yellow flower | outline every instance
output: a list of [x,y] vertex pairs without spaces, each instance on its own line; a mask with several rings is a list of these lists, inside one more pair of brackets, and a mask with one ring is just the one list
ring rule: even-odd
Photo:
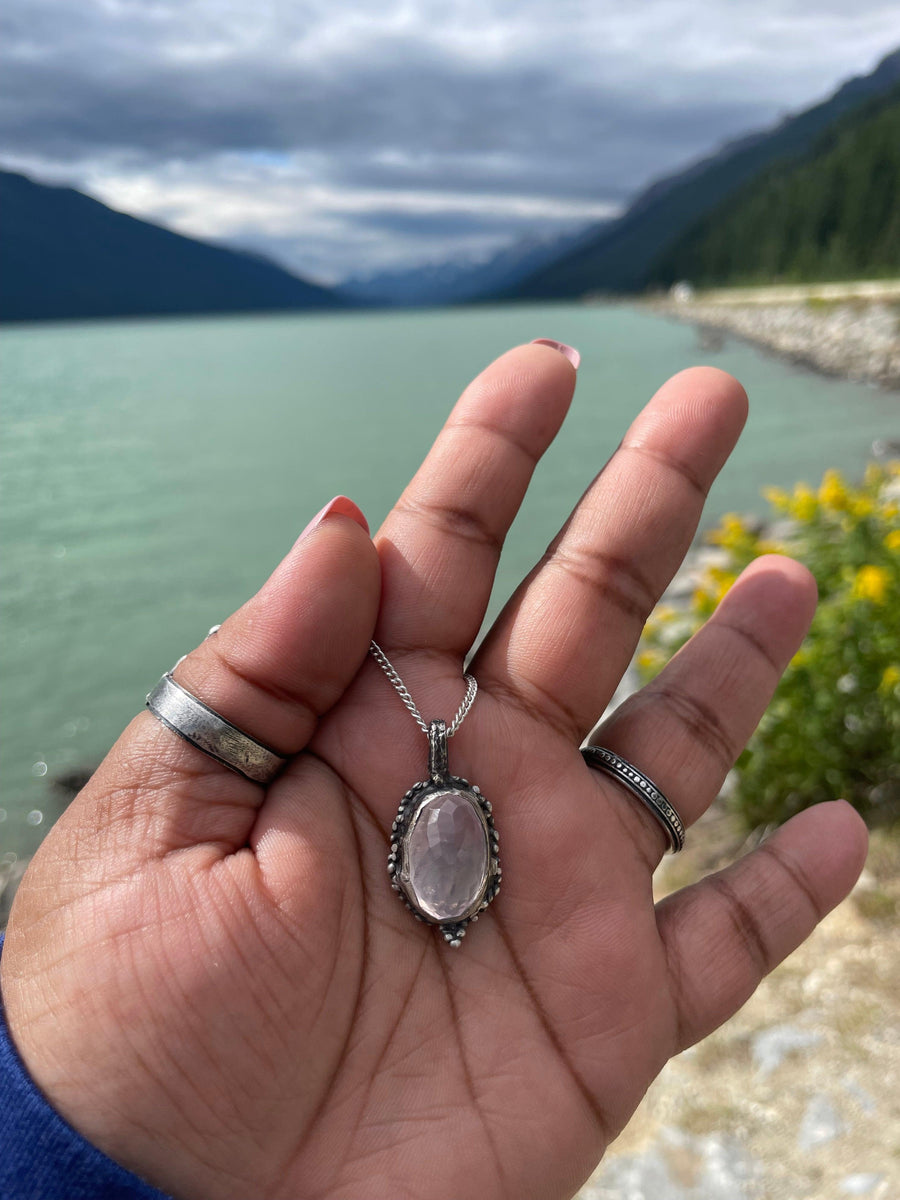
[[892,552],[900,550],[900,529],[888,533],[884,539],[884,545],[887,550]]
[[653,611],[651,615],[646,622],[644,628],[644,636],[647,637],[655,635],[675,617],[676,613],[676,609],[670,605],[660,603]]
[[873,514],[875,510],[875,504],[872,498],[862,493],[857,493],[848,495],[847,507],[854,517],[862,519]]
[[900,682],[900,667],[892,664],[885,668],[879,686],[879,691],[885,694],[889,694],[895,690]]
[[653,650],[644,650],[637,655],[637,665],[640,670],[645,672],[659,668],[662,664],[664,660],[663,656],[657,651]]
[[853,588],[854,597],[880,605],[885,601],[891,577],[885,568],[874,565],[865,565],[856,572]]
[[791,497],[788,491],[779,487],[770,486],[763,488],[763,495],[773,507],[782,512],[786,513],[790,510]]
[[719,604],[735,581],[737,577],[735,573],[718,566],[712,566],[706,571],[706,576],[700,588],[694,597],[694,604],[696,609],[701,598],[706,611],[711,611]]
[[833,469],[826,471],[819,489],[818,498],[823,506],[834,511],[842,511],[848,508],[849,495],[848,490],[839,472]]
[[804,483],[799,483],[795,486],[789,509],[792,516],[802,523],[809,523],[815,517],[818,507],[816,494]]
[[708,536],[708,542],[728,548],[733,548],[745,540],[749,532],[740,517],[734,513],[727,513],[722,517],[719,527],[711,532]]
[[706,586],[702,585],[694,591],[691,602],[692,611],[702,616],[709,616],[715,608],[716,602],[714,594],[709,591]]
[[785,546],[781,543],[769,540],[761,539],[757,544],[757,551],[759,555],[776,554],[787,554]]
[[714,595],[714,601],[717,606],[721,602],[735,581],[736,576],[730,575],[719,580]]
[[762,494],[772,507],[781,512],[788,512],[790,508],[790,498],[787,493],[781,488],[771,486],[764,488]]
[[887,503],[882,509],[880,514],[883,519],[890,521],[897,519],[900,514],[900,507],[895,503]]

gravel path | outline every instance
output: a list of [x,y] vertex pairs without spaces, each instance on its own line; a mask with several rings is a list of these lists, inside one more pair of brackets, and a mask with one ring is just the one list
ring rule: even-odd
[[[900,1195],[900,962],[897,951],[897,915],[900,908],[900,842],[876,834],[863,877],[849,900],[828,916],[807,943],[769,977],[740,1013],[713,1035],[670,1062],[648,1092],[638,1112],[579,1195],[579,1200],[841,1200],[856,1196],[877,1200],[896,1200]],[[714,808],[692,831],[694,861],[670,858],[660,873],[658,895],[689,881],[741,849],[728,834],[728,816]]]

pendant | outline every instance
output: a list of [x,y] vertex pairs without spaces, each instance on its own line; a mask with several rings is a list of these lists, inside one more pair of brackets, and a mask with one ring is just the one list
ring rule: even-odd
[[491,814],[491,806],[478,787],[449,773],[446,724],[438,719],[429,723],[429,780],[415,784],[404,796],[392,828],[388,869],[394,889],[417,919],[439,927],[449,945],[457,949],[469,923],[476,920],[498,893],[501,875],[498,838]]

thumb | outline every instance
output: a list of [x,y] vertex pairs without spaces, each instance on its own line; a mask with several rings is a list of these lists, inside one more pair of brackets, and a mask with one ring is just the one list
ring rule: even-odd
[[[346,497],[336,497],[316,516],[260,591],[222,624],[219,630],[180,662],[172,674],[180,685],[236,727],[284,757],[298,753],[310,740],[319,717],[335,705],[363,662],[374,627],[380,595],[380,565],[362,512]],[[237,774],[178,736],[146,710],[133,720],[54,831],[54,841],[68,830],[81,842],[102,838],[102,849],[107,855],[112,841],[117,875],[140,861],[202,842],[218,842],[227,850],[244,843],[267,790]],[[58,842],[56,852],[72,851]]]
[[336,703],[362,664],[374,629],[380,595],[380,568],[364,515],[351,500],[338,495],[313,519],[261,590],[221,625],[217,632],[180,663],[174,673],[176,680],[245,732],[284,755],[299,753],[311,738],[318,718]]

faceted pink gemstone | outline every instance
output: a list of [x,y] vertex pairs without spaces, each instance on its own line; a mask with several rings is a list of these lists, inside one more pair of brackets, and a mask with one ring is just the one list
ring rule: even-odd
[[481,897],[485,885],[489,861],[489,852],[485,827],[473,803],[459,792],[445,791],[434,794],[423,805],[407,842],[407,859],[410,889],[422,910],[438,922],[462,919]]

